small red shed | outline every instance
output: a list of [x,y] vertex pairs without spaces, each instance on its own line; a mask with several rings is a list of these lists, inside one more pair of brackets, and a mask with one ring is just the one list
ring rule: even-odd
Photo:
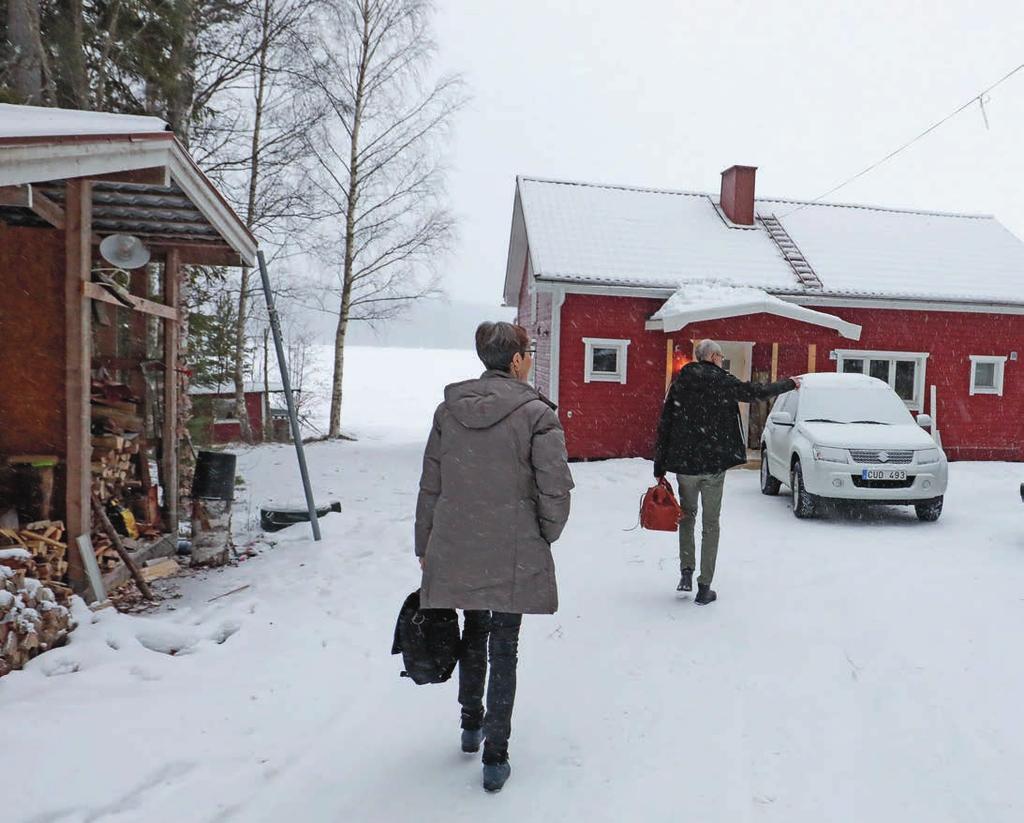
[[[723,344],[730,370],[742,379],[764,380],[815,371],[863,372],[888,381],[913,413],[926,412],[934,418],[936,434],[951,459],[1024,460],[1024,431],[1019,422],[1024,404],[1024,375],[1020,358],[1024,343],[1024,244],[993,217],[754,197],[755,167],[734,166],[724,172],[719,195],[519,177],[516,190],[503,296],[538,343],[534,378],[539,389],[557,402],[571,458],[651,457],[658,416],[669,379],[692,355],[693,342],[709,336]],[[757,448],[767,409],[759,404],[742,411],[749,445]]]
[[[233,385],[210,386],[190,386],[189,393],[193,402],[193,422],[201,429],[202,441],[219,444],[242,441],[241,425],[236,416],[235,394]],[[250,428],[256,442],[268,439],[277,442],[287,442],[291,440],[290,427],[283,387],[275,383],[268,387],[255,383],[246,383],[243,387]]]

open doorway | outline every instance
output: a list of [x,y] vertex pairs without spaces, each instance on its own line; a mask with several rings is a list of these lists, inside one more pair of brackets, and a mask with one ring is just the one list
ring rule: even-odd
[[[724,358],[723,367],[740,380],[746,382],[751,379],[752,359],[753,361],[752,351],[754,344],[750,342],[718,341],[723,351]],[[741,431],[744,443],[748,443],[750,422],[750,403],[740,403]]]
[[[751,380],[754,343],[738,341],[718,341],[723,351],[724,358],[723,367],[737,378],[745,382]],[[665,384],[667,390],[673,376],[687,363],[694,359],[694,349],[698,341],[694,339],[680,340],[668,339],[667,346],[666,379]],[[745,443],[750,442],[750,404],[740,402],[741,434]]]

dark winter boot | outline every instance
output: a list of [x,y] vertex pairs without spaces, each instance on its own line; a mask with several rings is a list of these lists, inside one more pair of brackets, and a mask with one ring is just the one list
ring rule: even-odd
[[466,753],[474,753],[478,751],[483,740],[483,733],[482,729],[463,729],[461,740],[462,751]]
[[702,605],[708,604],[716,600],[717,596],[716,592],[710,589],[710,585],[698,583],[698,592],[694,600],[695,603]]
[[677,591],[684,592],[692,591],[692,583],[693,569],[682,569],[680,581],[677,587]]
[[500,791],[509,777],[511,772],[511,768],[507,759],[501,762],[492,764],[486,763],[483,764],[483,788],[489,792],[496,792]]

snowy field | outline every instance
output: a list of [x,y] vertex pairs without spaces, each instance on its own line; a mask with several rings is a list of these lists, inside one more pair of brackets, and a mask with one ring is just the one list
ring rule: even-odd
[[[173,609],[146,618],[80,610],[72,642],[0,681],[5,751],[0,777],[5,823],[168,823],[228,821],[343,823],[419,821],[766,821],[794,823],[885,821],[1020,821],[1024,816],[1023,663],[1019,648],[1024,619],[1024,509],[1017,495],[1021,464],[953,464],[946,510],[938,524],[920,524],[909,510],[877,509],[862,519],[840,512],[824,520],[796,521],[782,499],[760,496],[755,472],[737,470],[728,475],[715,604],[702,608],[678,593],[675,536],[632,530],[639,495],[650,482],[650,463],[634,459],[574,465],[573,517],[555,551],[562,602],[558,615],[525,618],[511,749],[512,778],[498,796],[481,790],[479,758],[460,753],[456,683],[418,687],[398,676],[400,661],[387,653],[400,600],[419,583],[410,541],[422,442],[444,381],[476,375],[480,369],[470,352],[352,350],[347,427],[360,441],[312,445],[308,454],[318,499],[341,498],[346,511],[323,520],[324,541],[315,545],[302,525],[271,536],[275,544],[240,566],[185,579]],[[243,452],[239,469],[246,479],[238,520],[244,542],[260,501],[299,497],[292,449],[273,445]]]

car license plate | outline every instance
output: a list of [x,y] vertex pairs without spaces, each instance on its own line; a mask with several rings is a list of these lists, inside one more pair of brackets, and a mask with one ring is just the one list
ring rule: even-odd
[[889,480],[902,481],[907,479],[907,475],[906,470],[884,469],[862,469],[862,480]]

